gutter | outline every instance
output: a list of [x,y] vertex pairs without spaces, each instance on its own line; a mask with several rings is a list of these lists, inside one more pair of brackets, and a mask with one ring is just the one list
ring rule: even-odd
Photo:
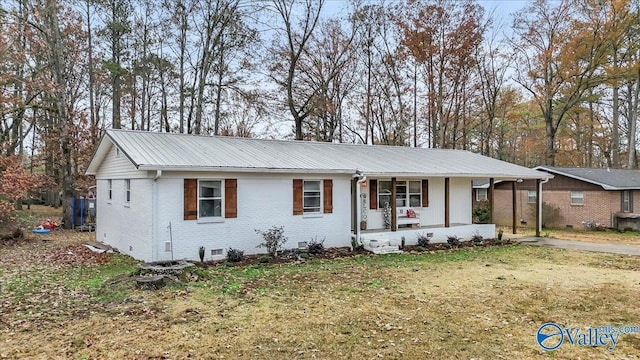
[[[367,178],[365,174],[364,176],[360,170],[356,170],[355,175],[354,173],[353,178],[360,178],[356,183],[356,223],[354,224],[355,228],[356,238],[356,244],[360,243],[361,233],[360,225],[362,210],[362,205],[361,196],[362,198],[361,189],[361,184],[365,182]],[[351,249],[354,250],[356,249]]]
[[542,211],[543,203],[542,190],[543,184],[547,183],[550,179],[548,178],[543,180],[542,180],[539,185],[538,193],[540,196],[540,198],[538,202],[539,203],[537,211],[538,211],[538,224],[535,225],[538,229],[538,233],[542,233]]

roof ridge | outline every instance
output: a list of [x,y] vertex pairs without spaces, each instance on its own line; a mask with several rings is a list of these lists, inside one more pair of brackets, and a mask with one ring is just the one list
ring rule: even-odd
[[468,150],[460,149],[446,149],[436,148],[416,147],[399,145],[371,144],[343,143],[326,142],[305,140],[270,139],[266,138],[253,138],[233,136],[218,135],[196,134],[169,132],[160,132],[139,130],[123,129],[105,129],[105,131],[110,132],[145,134],[161,135],[182,136],[188,136],[200,138],[211,138],[223,140],[232,139],[230,140],[249,141],[255,141],[259,142],[263,141],[268,142],[279,142],[291,144],[291,143],[316,144],[323,146],[355,146],[360,147],[373,146],[395,148],[418,149],[433,151],[445,151],[468,152],[474,154],[478,154]]

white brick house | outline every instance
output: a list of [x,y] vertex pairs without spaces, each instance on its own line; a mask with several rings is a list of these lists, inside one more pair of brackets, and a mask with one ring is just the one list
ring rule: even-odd
[[[365,219],[367,231],[384,229],[382,202],[390,202],[395,211],[390,231],[395,235],[405,233],[409,245],[419,230],[433,232],[435,241],[444,240],[446,235],[468,236],[471,231],[479,231],[489,238],[494,236],[495,226],[472,226],[471,184],[473,179],[546,179],[547,174],[464,151],[233,138],[116,130],[107,130],[93,156],[86,174],[97,176],[97,239],[141,260],[198,259],[198,249],[204,245],[207,259],[222,259],[230,247],[254,254],[266,250],[255,248],[262,240],[255,230],[266,230],[273,226],[284,226],[289,241],[286,247],[295,247],[314,238],[324,239],[327,247],[350,246],[352,237],[361,237],[360,224]],[[401,229],[405,209],[413,210],[417,216],[405,220],[411,228]]]

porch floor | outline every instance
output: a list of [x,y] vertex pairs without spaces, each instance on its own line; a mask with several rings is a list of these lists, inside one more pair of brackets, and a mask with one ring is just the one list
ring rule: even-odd
[[[436,225],[431,225],[416,227],[399,227],[396,232],[407,231],[415,231],[432,229],[441,228],[445,228],[444,224],[434,224]],[[382,233],[391,232],[391,229],[371,229],[363,230],[359,233],[363,234],[367,234]],[[472,225],[474,224],[455,223],[451,223],[450,228],[461,226],[465,226]]]

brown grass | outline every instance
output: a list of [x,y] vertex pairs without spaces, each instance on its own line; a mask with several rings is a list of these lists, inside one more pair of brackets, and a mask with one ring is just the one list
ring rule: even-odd
[[[640,359],[640,335],[623,335],[615,351],[564,345],[554,353],[543,352],[535,342],[534,334],[542,323],[552,321],[568,326],[640,325],[640,309],[637,295],[640,289],[640,259],[632,257],[578,252],[536,247],[509,246],[500,248],[465,249],[457,252],[375,257],[364,256],[326,261],[240,268],[217,267],[204,274],[209,280],[154,292],[141,292],[128,287],[125,297],[115,300],[107,297],[109,288],[96,292],[87,285],[72,286],[62,276],[50,281],[65,284],[57,289],[59,298],[75,297],[83,300],[68,306],[84,307],[86,311],[58,315],[54,321],[43,321],[51,304],[43,303],[26,312],[7,311],[18,298],[4,295],[0,317],[0,358],[49,359],[237,359],[372,359],[385,358],[427,359],[524,359],[553,357],[564,359]],[[26,273],[47,264],[0,263],[0,284],[14,275],[18,266]],[[63,248],[87,236],[61,232],[47,243],[33,242],[28,248],[60,243]],[[58,264],[54,270],[71,278],[78,276],[72,264]],[[11,258],[20,248],[0,248],[0,258]],[[99,272],[102,265],[96,265],[92,272]]]
[[[640,245],[640,232],[635,231],[619,232],[611,230],[602,231],[590,230],[564,229],[543,229],[540,235],[561,239],[605,243],[625,245]],[[535,236],[535,230],[530,228],[517,228],[518,235],[514,237]],[[510,227],[501,227],[504,231],[504,237],[508,238],[512,237]]]

